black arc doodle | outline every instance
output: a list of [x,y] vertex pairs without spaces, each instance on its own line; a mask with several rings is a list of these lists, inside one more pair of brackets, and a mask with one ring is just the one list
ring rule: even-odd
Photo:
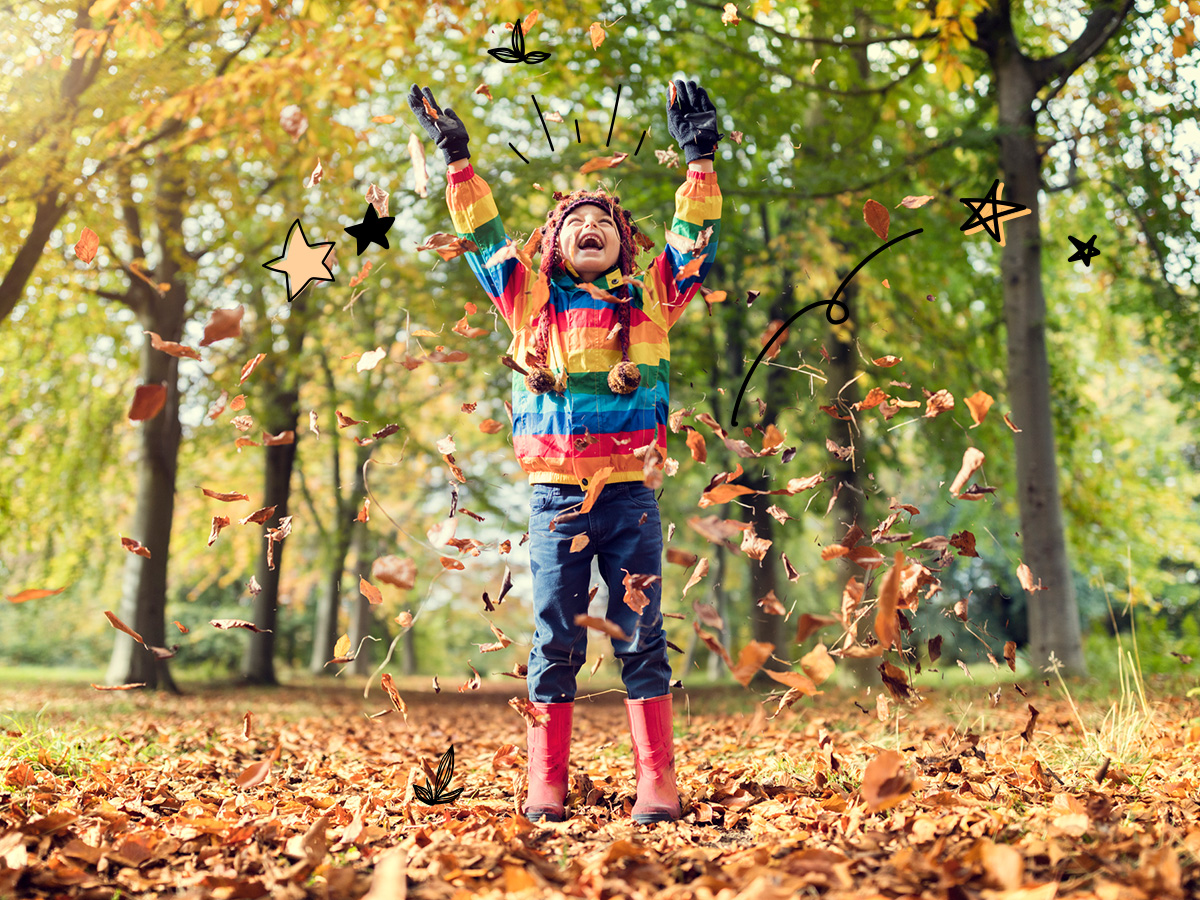
[[1076,238],[1072,234],[1067,236],[1077,251],[1067,259],[1069,262],[1078,261],[1082,261],[1086,267],[1090,267],[1091,259],[1100,255],[1100,251],[1095,248],[1094,243],[1098,236],[1094,234],[1088,241],[1084,242]]
[[[744,379],[734,404],[731,426],[737,426],[737,412],[751,376],[771,346],[791,323],[805,313],[823,305],[827,307],[826,317],[828,322],[833,325],[842,324],[849,316],[849,310],[839,298],[843,291],[852,279],[868,262],[888,248],[908,238],[922,233],[924,229],[917,229],[906,233],[880,246],[858,263],[843,280],[829,301],[815,301],[791,316],[772,336],[755,359]],[[836,319],[833,316],[833,307],[840,309],[841,317]]]
[[536,64],[541,63],[550,58],[551,53],[543,51],[526,51],[520,19],[514,23],[511,41],[511,49],[502,48],[490,49],[486,52],[501,62],[516,64],[522,62],[529,64]]
[[454,749],[452,745],[440,759],[435,779],[435,783],[432,789],[427,785],[413,785],[414,792],[418,799],[428,805],[434,805],[453,802],[460,796],[464,789],[460,788],[450,791],[445,790],[449,785],[453,777],[454,759]]

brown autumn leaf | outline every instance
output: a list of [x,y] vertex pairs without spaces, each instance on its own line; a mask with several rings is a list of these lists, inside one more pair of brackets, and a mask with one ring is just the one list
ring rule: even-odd
[[909,195],[904,197],[898,206],[902,206],[909,209],[915,209],[923,206],[936,198],[932,195]]
[[77,257],[86,264],[90,264],[93,260],[99,247],[99,242],[98,235],[85,225],[81,232],[81,236],[74,247],[74,251]]
[[569,549],[571,553],[579,552],[587,546],[590,540],[586,533],[580,533],[572,538]]
[[243,366],[238,384],[240,385],[245,382],[250,375],[266,357],[266,353],[259,353],[252,359],[246,362]]
[[949,490],[955,497],[959,497],[963,487],[975,472],[981,467],[985,460],[985,454],[977,448],[969,447],[964,451],[963,460],[959,471],[950,486]]
[[617,624],[605,619],[582,614],[577,614],[574,619],[574,625],[596,629],[618,640],[625,641],[632,640],[631,636],[627,635]]
[[824,644],[818,643],[813,649],[801,657],[800,663],[802,668],[815,684],[821,684],[831,676],[836,667],[835,661],[830,655]]
[[1008,427],[1015,433],[1020,433],[1024,430],[1017,427],[1013,423],[1007,413],[1003,415],[1003,420]]
[[874,625],[877,637],[885,650],[899,644],[899,627],[897,623],[896,609],[899,596],[900,578],[904,556],[903,551],[897,550],[894,555],[893,564],[881,578],[877,612]]
[[1021,587],[1027,591],[1047,590],[1039,578],[1035,586],[1032,572],[1028,566],[1022,562],[1018,565],[1017,574]]
[[912,794],[917,785],[916,778],[906,769],[903,757],[895,751],[885,750],[879,753],[867,766],[863,774],[860,793],[867,806],[867,811],[873,813],[891,808],[902,802]]
[[380,605],[383,601],[381,590],[373,585],[360,575],[360,592],[368,601],[369,605]]
[[240,628],[248,630],[255,633],[271,633],[271,629],[261,629],[254,623],[246,620],[238,619],[214,619],[209,621],[209,624],[218,629],[223,630],[228,630],[236,628]]
[[127,417],[131,421],[142,421],[154,418],[163,409],[169,393],[165,384],[142,384],[135,389],[135,394]]
[[56,589],[27,589],[11,595],[6,595],[6,599],[10,602],[15,603],[22,603],[62,593],[68,588],[66,586]]
[[863,218],[880,240],[886,240],[889,229],[890,216],[886,207],[871,198],[864,203]]
[[682,591],[682,596],[686,596],[687,591],[698,583],[704,577],[708,574],[709,568],[709,562],[707,558],[701,558],[696,567]]
[[937,635],[929,639],[927,646],[929,658],[931,664],[935,662],[940,658],[943,639],[943,635]]
[[415,585],[417,571],[416,562],[412,559],[391,555],[377,558],[372,564],[371,575],[380,581],[405,590],[412,589]]
[[275,514],[276,506],[261,508],[254,512],[239,520],[239,525],[254,524],[264,524]]
[[490,91],[490,87],[486,84],[482,83],[474,89],[473,93],[481,95],[485,97],[489,100],[493,100],[494,98]]
[[540,712],[527,698],[515,697],[508,700],[508,705],[518,712],[530,727],[540,727],[545,725],[549,718],[549,713]]
[[981,423],[994,402],[994,400],[990,395],[980,389],[974,394],[964,399],[974,423],[972,427],[976,427]]
[[1016,652],[1017,646],[1015,642],[1011,641],[1007,641],[1004,646],[1003,656],[1011,670],[1015,672]]
[[737,8],[735,4],[731,3],[726,3],[723,8],[721,20],[723,25],[735,25],[739,24],[740,20],[737,13]]
[[628,158],[629,154],[624,152],[617,152],[613,156],[609,157],[600,156],[591,158],[578,169],[581,174],[586,174],[600,169],[615,167]]
[[417,245],[415,249],[419,251],[428,250],[434,250],[443,260],[450,261],[465,253],[479,251],[479,247],[472,241],[451,234],[438,232],[432,235],[421,244]]
[[594,505],[613,470],[613,466],[604,466],[597,470],[592,476],[587,486],[584,498],[579,510],[581,514],[588,514]]
[[129,691],[147,686],[145,682],[138,682],[136,683],[128,683],[117,685],[102,685],[91,683],[90,686],[96,690],[105,691]]
[[756,673],[771,655],[774,649],[774,644],[768,642],[750,641],[741,651],[736,665],[732,667],[731,675],[745,688]]
[[791,671],[777,671],[767,669],[764,673],[774,680],[786,685],[791,689],[799,692],[805,696],[813,696],[823,694],[811,678],[804,674]]
[[932,418],[953,409],[955,402],[953,397],[948,390],[943,389],[928,395],[926,403],[926,411],[923,416],[927,418]]
[[770,589],[768,594],[759,600],[756,605],[764,611],[764,613],[774,615],[786,615],[786,610],[777,598],[773,589]]
[[593,22],[589,27],[589,36],[593,50],[597,50],[604,41],[606,37],[606,32],[602,25],[598,22]]
[[465,565],[461,562],[452,558],[443,556],[439,556],[439,561],[445,570],[465,570]]
[[238,306],[213,310],[205,326],[203,336],[199,346],[206,347],[216,342],[241,335],[241,324],[244,313],[244,306],[239,304]]
[[1041,712],[1031,704],[1027,704],[1030,717],[1020,736],[1028,743],[1032,744],[1036,722]]
[[144,331],[142,333],[150,336],[152,347],[177,358],[188,358],[196,360],[202,359],[199,351],[176,342],[163,340],[157,333],[150,331]]
[[215,542],[220,532],[231,524],[231,517],[223,516],[212,516],[211,527],[207,545],[210,546]]
[[385,672],[381,677],[381,686],[387,694],[395,709],[401,713],[406,725],[408,724],[408,710],[405,702],[399,692],[390,673]]
[[136,555],[146,558],[151,558],[151,551],[136,540],[122,536],[120,539],[124,549]]
[[842,624],[842,620],[835,616],[804,613],[798,618],[795,642],[802,645],[807,638],[820,629],[829,626]]
[[110,611],[105,610],[105,615],[113,626],[115,628],[131,637],[139,643],[145,646],[145,642],[140,634],[136,632],[128,626],[118,617]]

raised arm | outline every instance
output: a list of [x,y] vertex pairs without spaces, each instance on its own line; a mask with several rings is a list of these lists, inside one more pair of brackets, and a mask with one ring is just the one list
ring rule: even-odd
[[515,333],[523,321],[533,273],[517,259],[509,259],[489,268],[485,265],[494,253],[508,243],[508,237],[504,229],[489,186],[471,167],[466,127],[451,108],[439,109],[428,86],[423,91],[414,84],[407,100],[418,121],[442,151],[448,167],[446,198],[455,234],[459,237],[473,241],[479,249],[464,254],[470,267],[508,325]]
[[[688,169],[686,180],[676,192],[676,212],[666,234],[667,246],[650,267],[650,276],[656,283],[668,329],[674,325],[698,290],[712,265],[719,242],[722,199],[713,164],[717,142],[724,136],[719,133],[715,107],[705,91],[693,81],[677,80],[667,102],[668,128],[684,151]],[[698,268],[683,279],[677,278],[695,258],[688,250],[705,228],[712,230]]]

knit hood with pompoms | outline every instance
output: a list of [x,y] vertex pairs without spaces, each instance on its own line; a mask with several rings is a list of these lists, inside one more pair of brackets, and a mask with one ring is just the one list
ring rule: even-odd
[[621,207],[619,198],[600,189],[595,191],[580,190],[565,195],[557,191],[552,195],[559,203],[548,213],[546,222],[541,228],[542,235],[540,273],[551,278],[566,267],[559,246],[559,237],[563,223],[572,210],[584,204],[594,204],[610,213],[616,224],[621,246],[617,265],[623,275],[631,275],[635,270],[635,258],[639,250],[651,249],[655,244],[639,230],[629,211]]

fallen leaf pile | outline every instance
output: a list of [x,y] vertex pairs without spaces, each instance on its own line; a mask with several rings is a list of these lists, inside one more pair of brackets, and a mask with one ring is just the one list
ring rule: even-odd
[[[553,897],[902,898],[1013,900],[1192,897],[1200,885],[1200,812],[1195,699],[1164,703],[1139,735],[1140,756],[1097,770],[1077,751],[1082,739],[1071,706],[1047,692],[1029,697],[1041,709],[1032,744],[1022,739],[1026,700],[1003,686],[1012,702],[966,717],[959,711],[984,700],[958,691],[908,709],[900,728],[836,700],[769,719],[764,704],[753,714],[717,714],[718,692],[676,691],[676,763],[683,814],[681,821],[640,827],[629,818],[635,786],[624,708],[618,695],[600,693],[576,707],[565,823],[536,825],[515,814],[524,799],[526,721],[507,708],[506,693],[486,689],[463,695],[408,692],[407,717],[366,718],[386,699],[323,685],[318,705],[310,688],[283,688],[267,697],[215,692],[178,698],[38,687],[21,693],[20,704],[31,711],[48,704],[26,735],[21,718],[10,723],[0,756],[0,895],[19,897],[361,898],[505,896],[529,889]],[[39,727],[78,733],[74,704],[108,704],[103,737],[88,752],[39,745]],[[455,751],[453,802],[428,807],[416,795],[449,744]],[[1084,705],[1082,713],[1098,722],[1104,713]]]

